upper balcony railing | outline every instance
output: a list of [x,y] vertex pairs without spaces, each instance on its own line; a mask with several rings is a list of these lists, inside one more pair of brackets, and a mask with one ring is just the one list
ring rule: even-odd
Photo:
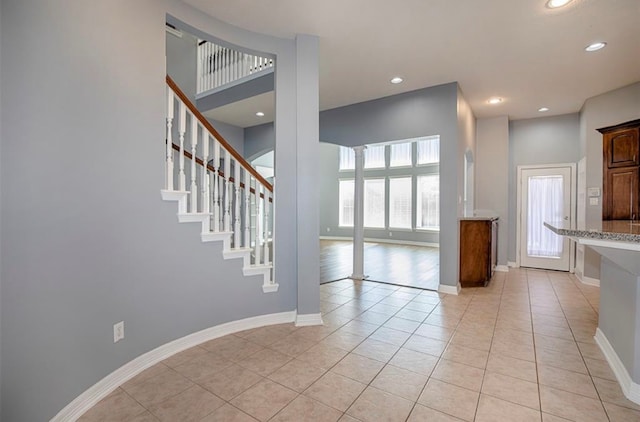
[[207,41],[200,41],[197,50],[197,95],[206,92],[266,70],[273,68],[274,62],[272,58],[264,57],[248,54],[212,43]]

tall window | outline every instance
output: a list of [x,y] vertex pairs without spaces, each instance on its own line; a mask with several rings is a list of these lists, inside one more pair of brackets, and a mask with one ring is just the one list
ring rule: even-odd
[[439,175],[435,174],[431,175],[417,176],[417,213],[416,228],[439,230]]
[[418,141],[417,146],[417,165],[434,164],[439,163],[440,148],[439,147],[439,140],[440,140],[438,136],[433,136],[435,137],[424,138]]
[[364,156],[364,169],[385,168],[385,148],[384,144],[379,146],[370,146],[365,149]]
[[364,226],[372,228],[385,228],[385,179],[365,179],[364,184]]
[[389,179],[389,228],[411,228],[412,183],[411,177],[404,177],[400,178],[393,178]]
[[351,148],[340,146],[340,161],[339,170],[351,170],[355,169],[355,151]]
[[390,167],[412,166],[412,143],[408,142],[404,143],[392,144],[390,148]]
[[349,227],[353,227],[354,223],[354,180],[339,180],[339,226]]

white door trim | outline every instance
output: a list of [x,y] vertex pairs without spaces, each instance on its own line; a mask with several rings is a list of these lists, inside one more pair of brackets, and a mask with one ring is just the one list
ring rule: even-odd
[[[520,267],[521,259],[521,231],[522,209],[521,187],[522,179],[522,171],[532,169],[544,169],[562,167],[568,167],[571,169],[570,194],[570,209],[571,221],[575,223],[576,219],[576,163],[556,163],[552,164],[528,165],[517,165],[516,200],[517,205],[516,214],[516,267]],[[575,265],[575,242],[570,240],[569,271],[573,274]]]

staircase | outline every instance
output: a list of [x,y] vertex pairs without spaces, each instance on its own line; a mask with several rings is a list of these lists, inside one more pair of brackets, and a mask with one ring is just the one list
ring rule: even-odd
[[273,198],[273,188],[209,123],[167,74],[166,133],[166,167],[165,188],[161,191],[163,201],[176,201],[178,210],[177,216],[180,223],[201,223],[201,241],[206,242],[220,241],[223,245],[223,255],[225,259],[242,259],[244,276],[262,275],[264,293],[278,291],[278,284],[273,281],[272,243],[270,230]]

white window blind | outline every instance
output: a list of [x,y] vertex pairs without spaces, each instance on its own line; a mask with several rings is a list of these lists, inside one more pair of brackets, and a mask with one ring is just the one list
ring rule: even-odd
[[351,170],[355,169],[355,151],[351,148],[340,146],[340,161],[339,170]]
[[339,226],[344,227],[353,227],[354,221],[354,180],[339,180]]
[[418,165],[439,163],[440,148],[439,147],[439,136],[434,136],[436,137],[424,138],[418,141],[417,146],[417,163]]
[[435,174],[433,175],[425,175],[417,177],[417,216],[416,228],[439,230],[439,175]]
[[380,168],[385,168],[385,145],[379,146],[369,146],[365,149],[364,158],[365,163],[364,166],[365,169]]
[[412,144],[409,142],[407,143],[392,144],[390,150],[390,167],[411,166],[412,164]]
[[365,179],[364,184],[364,226],[372,228],[385,228],[385,179]]
[[389,181],[389,228],[411,228],[412,182],[411,177],[404,177],[400,178],[391,178]]

